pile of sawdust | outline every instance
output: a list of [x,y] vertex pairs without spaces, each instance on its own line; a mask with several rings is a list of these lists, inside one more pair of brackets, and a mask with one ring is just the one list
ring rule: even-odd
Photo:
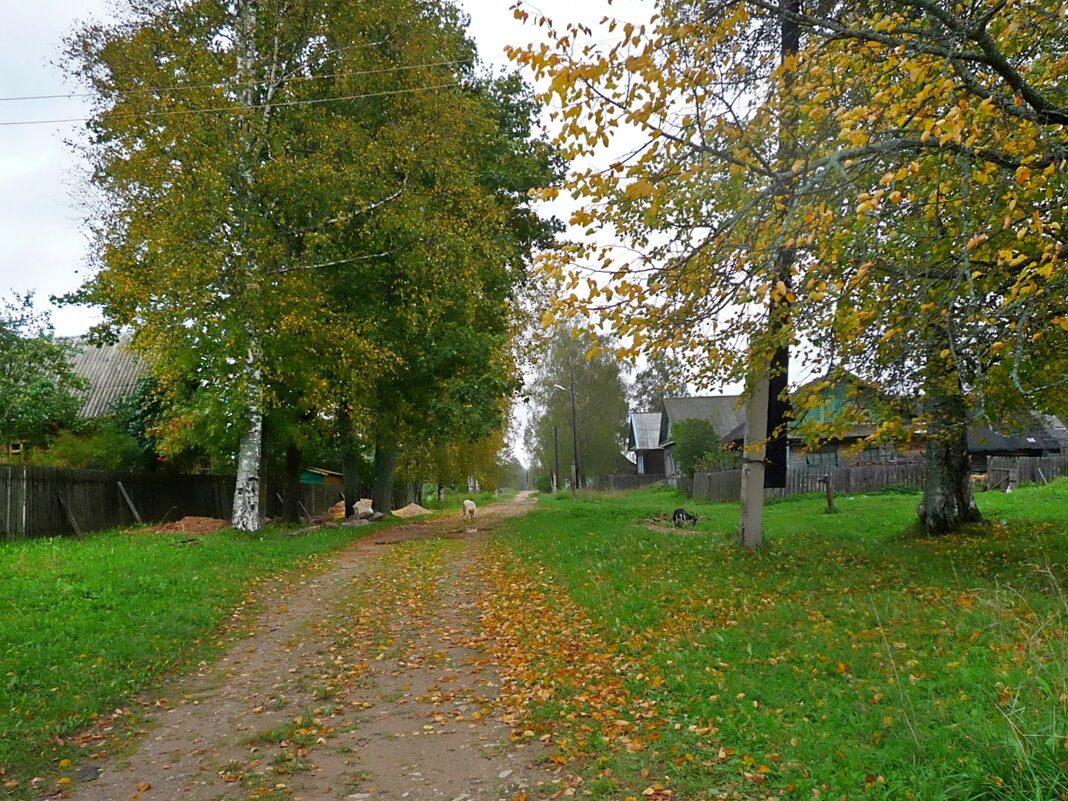
[[431,512],[418,504],[412,503],[402,508],[391,512],[395,516],[404,518],[430,514]]
[[226,520],[205,517],[187,516],[177,521],[166,523],[150,529],[151,532],[164,533],[205,534],[215,532],[230,527],[231,523]]

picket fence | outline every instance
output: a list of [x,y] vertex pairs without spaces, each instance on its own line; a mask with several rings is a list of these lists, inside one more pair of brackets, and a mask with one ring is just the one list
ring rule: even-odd
[[[925,469],[922,462],[904,462],[895,464],[855,466],[828,471],[818,470],[792,470],[787,472],[787,487],[765,490],[765,496],[769,499],[825,491],[825,485],[820,481],[825,475],[829,476],[832,490],[836,493],[848,494],[878,491],[892,485],[906,485],[922,487],[925,479]],[[1060,476],[1068,476],[1068,455],[1040,457],[990,457],[988,469],[991,477],[1013,471],[1017,484],[1044,484]],[[692,480],[680,480],[679,486],[688,497],[713,502],[739,502],[741,490],[741,470],[713,473],[696,473]],[[1008,482],[991,482],[991,487],[1004,491]]]
[[[157,523],[194,515],[227,519],[231,516],[234,478],[225,476],[140,474],[20,465],[0,465],[0,538],[10,539],[36,536],[75,534],[136,524],[138,516],[144,522]],[[337,487],[301,485],[301,503],[310,514],[322,511],[340,498]],[[264,495],[264,510],[268,516],[277,516],[281,510],[280,494],[268,486]]]

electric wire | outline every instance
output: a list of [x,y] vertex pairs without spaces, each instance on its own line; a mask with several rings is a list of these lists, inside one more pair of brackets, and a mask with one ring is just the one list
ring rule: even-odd
[[[337,79],[397,72],[476,63],[480,59],[470,58],[411,65],[401,65],[385,68],[305,76],[295,76],[286,81],[297,82]],[[243,88],[249,84],[239,84],[232,82],[213,82],[209,83],[178,85],[166,87],[146,88],[123,90],[116,90],[112,95],[119,97],[135,95],[179,92],[213,88],[224,89]],[[30,101],[60,99],[93,98],[100,94],[95,92],[73,92],[65,94],[35,95],[0,97],[0,102]],[[259,86],[272,83],[268,78],[261,81],[255,81],[251,85]]]
[[[351,95],[246,105],[236,105],[202,108],[180,109],[165,111],[131,112],[125,113],[106,113],[99,115],[100,119],[111,120],[138,119],[153,117],[161,117],[218,113],[233,113],[258,109],[301,106],[350,101],[419,92],[426,92],[462,86],[458,81],[450,83]],[[99,118],[95,116],[42,120],[0,121],[0,126],[6,127],[13,126],[87,122]]]

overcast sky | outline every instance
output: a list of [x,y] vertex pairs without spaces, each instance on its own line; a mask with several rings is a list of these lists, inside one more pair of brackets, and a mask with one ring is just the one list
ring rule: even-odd
[[[12,291],[35,290],[39,305],[47,305],[47,297],[75,290],[84,278],[88,242],[77,200],[83,169],[64,141],[73,137],[83,123],[13,124],[35,121],[85,118],[87,111],[86,101],[77,98],[11,99],[82,91],[67,82],[55,64],[61,53],[63,39],[79,22],[90,18],[110,20],[115,0],[41,0],[35,3],[6,2],[0,39],[0,269],[0,297],[7,298]],[[471,30],[484,60],[504,66],[503,46],[536,40],[539,30],[515,21],[509,8],[514,0],[458,0],[472,18]],[[554,19],[595,23],[607,13],[637,21],[647,19],[652,9],[652,0],[618,0],[610,6],[607,0],[539,0],[535,6]],[[52,310],[53,321],[60,335],[83,334],[98,317],[92,310],[70,307]]]

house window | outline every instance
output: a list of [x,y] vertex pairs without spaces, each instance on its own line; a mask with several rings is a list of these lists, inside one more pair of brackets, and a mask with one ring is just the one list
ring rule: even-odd
[[897,461],[897,454],[895,446],[888,444],[867,445],[860,455],[860,461],[865,462],[882,464],[887,463],[892,463]]
[[818,448],[810,450],[805,454],[805,464],[807,468],[820,469],[837,469],[838,465],[838,449],[836,444],[824,444]]

